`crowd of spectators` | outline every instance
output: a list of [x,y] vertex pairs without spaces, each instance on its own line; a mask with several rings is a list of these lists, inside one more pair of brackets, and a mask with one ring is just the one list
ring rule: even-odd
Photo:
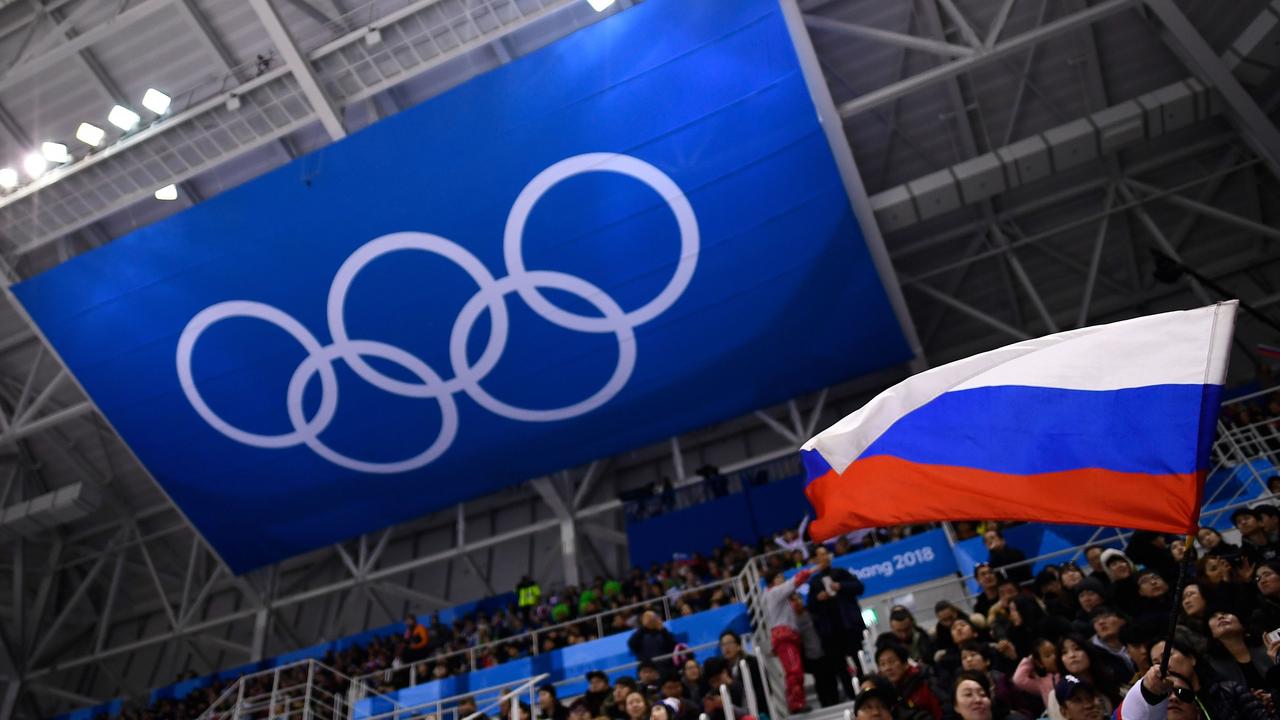
[[[696,553],[642,569],[632,569],[621,578],[597,578],[587,585],[546,590],[526,577],[515,587],[515,602],[494,612],[474,612],[447,624],[436,615],[422,624],[412,615],[406,616],[404,633],[376,637],[367,643],[327,655],[322,661],[342,674],[324,677],[321,684],[341,694],[348,688],[346,677],[364,678],[373,692],[386,693],[414,684],[431,681],[596,639],[603,634],[633,633],[662,623],[662,616],[681,617],[735,602],[728,580],[739,574],[751,558],[766,555],[769,568],[795,567],[804,562],[808,551],[796,531],[790,529],[754,546],[726,537],[721,545],[707,554]],[[193,720],[220,695],[230,682],[217,682],[193,691],[181,699],[162,699],[144,708],[126,710],[122,720]],[[904,526],[852,534],[833,544],[831,552],[840,555],[904,537],[925,528]],[[188,672],[177,680],[194,678]],[[641,649],[637,658],[651,654]]]
[[[1280,635],[1268,635],[1280,628],[1280,508],[1267,504],[1237,510],[1230,518],[1240,534],[1240,544],[1228,544],[1216,530],[1202,527],[1189,553],[1183,541],[1149,532],[1134,532],[1125,548],[1088,547],[1082,564],[1068,563],[1047,567],[1031,578],[994,523],[982,528],[993,561],[974,568],[980,590],[970,613],[945,600],[935,607],[937,622],[931,631],[917,626],[912,611],[900,605],[891,609],[890,629],[875,639],[875,673],[861,677],[855,717],[861,720],[1031,718],[1095,720],[1105,717],[1148,718],[1265,720],[1279,717],[1273,695],[1280,692]],[[1159,670],[1180,565],[1189,559],[1189,580],[1177,601],[1177,623],[1167,677]]]

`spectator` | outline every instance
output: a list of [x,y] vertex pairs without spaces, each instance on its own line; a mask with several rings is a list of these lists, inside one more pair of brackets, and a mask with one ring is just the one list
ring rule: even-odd
[[936,603],[934,608],[936,621],[933,637],[935,648],[935,658],[947,651],[956,648],[951,638],[951,627],[955,620],[961,616],[961,611],[949,601],[941,600]]
[[1061,676],[1058,671],[1057,649],[1053,642],[1043,637],[1034,642],[1035,651],[1023,658],[1016,669],[1013,679],[1015,686],[1024,692],[1038,696],[1043,704],[1048,705],[1049,697]]
[[1252,550],[1258,560],[1263,561],[1275,560],[1280,557],[1280,547],[1272,542],[1265,527],[1258,511],[1252,508],[1241,508],[1234,511],[1231,516],[1232,523],[1241,533],[1241,548]]
[[1089,569],[1088,577],[1092,577],[1105,585],[1109,582],[1109,578],[1102,560],[1102,554],[1106,548],[1100,545],[1091,545],[1086,548],[1085,556]]
[[1280,508],[1270,504],[1261,504],[1254,507],[1259,517],[1270,543],[1274,544],[1280,541]]
[[[1168,675],[1164,678],[1158,663],[1152,666],[1140,683],[1135,684],[1126,695],[1119,715],[1126,720],[1155,720],[1166,716],[1172,720],[1185,720],[1229,718],[1233,720],[1269,720],[1270,714],[1256,696],[1240,683],[1228,681],[1212,682],[1204,677],[1198,656],[1190,646],[1175,640],[1170,658]],[[1152,657],[1163,657],[1164,640],[1152,645]]]
[[652,662],[667,669],[672,669],[670,656],[675,650],[677,639],[664,625],[656,612],[648,609],[641,617],[641,627],[634,632],[628,641],[628,646],[633,656],[640,662]]
[[955,713],[961,720],[991,720],[993,716],[992,711],[991,693],[986,677],[978,673],[966,672],[961,672],[956,678],[953,685],[952,700]]
[[1201,527],[1197,532],[1197,540],[1203,552],[1202,554],[1207,554],[1220,548],[1230,548],[1235,547],[1225,542],[1218,530],[1208,527]]
[[1240,619],[1230,611],[1216,610],[1209,617],[1209,627],[1214,642],[1210,646],[1209,663],[1218,678],[1243,684],[1254,690],[1267,690],[1268,686],[1264,679],[1273,662],[1261,645],[1248,636]]
[[861,692],[855,701],[854,712],[854,720],[897,720],[892,711],[895,704],[896,695],[888,691],[872,688]]
[[1102,697],[1089,683],[1074,676],[1068,675],[1058,682],[1055,688],[1055,699],[1063,717],[1067,720],[1101,720],[1104,716]]
[[695,707],[700,706],[702,698],[707,691],[707,685],[702,676],[702,669],[696,658],[688,657],[683,664],[683,675],[682,679],[685,691],[685,695]]
[[1120,636],[1122,630],[1127,622],[1115,609],[1104,606],[1094,611],[1090,618],[1094,632],[1090,642],[1105,654],[1104,658],[1110,666],[1112,677],[1119,679],[1127,679],[1135,673],[1136,666],[1130,657],[1127,649]]
[[941,720],[943,712],[941,703],[929,686],[929,679],[925,672],[910,663],[909,653],[904,646],[894,642],[889,642],[876,649],[875,658],[879,672],[891,682],[907,707],[925,710],[935,720]]
[[651,706],[650,716],[650,720],[678,720],[683,717],[687,717],[686,713],[681,712],[681,702],[677,701],[664,700]]
[[[1089,642],[1079,635],[1068,635],[1061,640],[1057,648],[1058,670],[1063,679],[1068,675],[1074,676],[1079,680],[1086,682],[1098,693],[1103,701],[1104,714],[1110,715],[1112,709],[1119,701],[1121,696],[1117,679],[1113,675],[1104,655]],[[1050,695],[1046,713],[1052,720],[1062,720],[1064,716],[1058,703],[1056,693]]]
[[839,694],[836,670],[826,656],[811,617],[798,595],[793,595],[791,601],[797,620],[797,630],[802,639],[805,672],[814,677],[815,692],[822,707],[829,707],[839,702]]
[[429,642],[429,636],[426,628],[417,622],[416,617],[411,614],[405,614],[404,623],[405,628],[403,636],[405,645],[405,649],[402,658],[405,663],[414,663],[420,660],[425,656]]
[[934,653],[934,645],[928,634],[917,626],[914,617],[907,607],[900,605],[896,605],[891,608],[889,617],[890,631],[882,634],[877,640],[877,645],[892,640],[906,647],[913,661],[925,663],[932,663]]
[[974,569],[974,576],[980,588],[980,593],[974,601],[974,612],[986,617],[991,609],[999,599],[998,583],[1000,578],[988,563],[978,563]]
[[[733,681],[727,662],[722,657],[711,657],[704,663],[703,674],[708,680],[708,690],[703,699],[703,710],[709,720],[725,720],[726,716],[724,709],[724,705],[720,691],[721,686],[729,687],[731,702],[732,698],[731,688]],[[748,715],[744,708],[737,707],[736,702],[732,710],[735,718],[741,718]]]
[[746,692],[746,682],[743,677],[742,662],[746,663],[749,672],[757,708],[767,708],[766,694],[764,690],[764,683],[759,665],[755,658],[744,653],[740,636],[734,631],[724,631],[719,638],[720,651],[732,679],[731,688],[732,697],[735,704],[747,707]]
[[1131,612],[1136,605],[1138,594],[1136,575],[1136,568],[1132,562],[1121,550],[1109,549],[1103,552],[1101,558],[1110,580],[1109,590],[1111,602],[1127,612]]
[[523,613],[527,613],[537,606],[541,600],[542,592],[540,586],[528,576],[523,576],[516,587],[517,601],[518,608]]
[[1154,532],[1138,530],[1134,532],[1126,548],[1125,554],[1134,562],[1158,573],[1164,578],[1174,578],[1177,574],[1177,564],[1174,559],[1165,536]]
[[476,716],[473,720],[489,720],[489,716],[484,713],[477,714],[477,705],[474,697],[470,696],[465,696],[459,699],[457,706],[457,716],[458,720],[462,720],[474,714]]
[[660,697],[660,681],[662,676],[657,666],[651,661],[644,661],[638,664],[637,673],[637,687],[652,703]]
[[984,544],[988,550],[990,566],[993,570],[1003,570],[1003,574],[1012,580],[1019,586],[1029,583],[1032,579],[1030,566],[1025,564],[1026,557],[1024,553],[1008,545],[1002,533],[998,528],[990,527],[984,534]]
[[569,720],[593,720],[594,716],[584,700],[579,699],[570,704],[568,711]]
[[785,694],[789,712],[793,714],[808,712],[810,708],[806,704],[804,686],[803,642],[798,631],[798,622],[791,600],[798,584],[804,584],[811,573],[810,568],[802,568],[790,579],[786,579],[781,572],[772,571],[764,577],[767,588],[763,595],[764,614],[766,626],[769,630],[772,649],[783,669],[786,689]]
[[602,706],[603,715],[611,720],[627,720],[626,699],[629,694],[639,690],[635,679],[624,675],[615,681],[611,697]]
[[568,720],[568,710],[559,701],[555,686],[549,682],[539,686],[537,693],[538,711],[538,717],[544,720]]
[[1249,631],[1254,634],[1260,636],[1273,630],[1280,629],[1280,561],[1269,561],[1260,565],[1255,571],[1255,585],[1258,595],[1256,606],[1250,616]]
[[637,690],[632,690],[627,693],[624,703],[625,716],[626,720],[649,720],[651,707],[648,698],[641,692]]
[[1036,694],[1024,693],[1015,686],[1008,675],[992,667],[990,652],[979,643],[971,641],[961,647],[962,670],[981,673],[987,677],[991,694],[994,717],[1003,718],[1014,712],[1026,717],[1038,717],[1043,709],[1043,705]]
[[602,710],[612,694],[612,689],[609,684],[608,677],[603,671],[594,670],[585,674],[588,685],[582,699],[592,717],[598,717],[604,714]]
[[857,597],[862,594],[864,587],[860,580],[846,569],[831,567],[832,553],[824,546],[820,546],[813,552],[817,569],[809,581],[807,606],[813,617],[814,625],[823,641],[824,653],[838,668],[837,674],[848,698],[853,699],[855,694],[851,678],[843,669],[846,657],[852,656],[860,675],[863,671],[857,656],[865,627]]
[[1156,570],[1148,568],[1137,574],[1138,598],[1133,613],[1135,620],[1138,624],[1156,626],[1160,625],[1163,620],[1167,619],[1171,607],[1170,588],[1164,577]]

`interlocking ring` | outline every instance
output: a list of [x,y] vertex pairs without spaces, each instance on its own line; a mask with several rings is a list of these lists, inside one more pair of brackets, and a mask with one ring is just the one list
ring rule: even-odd
[[[194,410],[210,426],[232,440],[257,448],[280,449],[306,444],[317,455],[338,466],[364,473],[400,473],[423,467],[445,454],[457,436],[459,419],[455,394],[464,393],[480,406],[497,415],[520,422],[549,422],[577,417],[603,406],[626,386],[637,360],[635,329],[664,313],[683,295],[693,277],[700,249],[699,230],[693,208],[679,187],[655,166],[630,156],[608,153],[588,153],[567,158],[538,173],[517,196],[506,222],[503,246],[507,275],[497,279],[478,258],[453,241],[426,232],[398,232],[378,237],[355,250],[337,270],[327,296],[327,325],[332,342],[325,345],[294,317],[273,306],[248,300],[221,301],[197,313],[185,327],[176,346],[177,379]],[[606,292],[584,279],[561,272],[525,269],[523,257],[523,231],[533,207],[551,188],[570,177],[589,172],[613,172],[641,181],[660,195],[674,214],[680,234],[680,255],[672,279],[650,302],[626,312]],[[475,281],[478,289],[458,313],[450,334],[449,353],[452,377],[446,380],[417,356],[391,344],[349,337],[344,315],[347,295],[357,274],[374,260],[398,251],[424,251],[452,261]],[[216,414],[197,390],[192,370],[192,356],[201,334],[214,324],[230,318],[252,318],[275,325],[299,342],[307,354],[290,377],[285,404],[293,431],[274,435],[253,433],[235,427]],[[506,297],[515,292],[537,315],[558,326],[578,332],[614,334],[618,344],[618,363],[608,381],[591,396],[556,409],[519,408],[494,397],[480,385],[498,363],[508,341],[509,321]],[[339,396],[335,360],[342,360],[360,379],[381,390],[401,397],[436,400],[441,410],[441,427],[429,447],[413,457],[393,462],[372,462],[345,456],[319,439],[336,414]],[[593,305],[600,316],[576,315],[552,304],[542,293],[546,288],[570,293]],[[489,338],[475,363],[468,362],[467,344],[478,320],[485,311],[489,316]],[[318,376],[322,394],[314,416],[307,418],[302,401],[306,388]],[[400,366],[416,380],[405,380],[382,373],[366,361],[372,357]]]

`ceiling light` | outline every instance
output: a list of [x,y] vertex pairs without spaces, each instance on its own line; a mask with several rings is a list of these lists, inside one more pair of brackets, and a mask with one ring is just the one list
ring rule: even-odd
[[50,163],[59,164],[68,162],[71,159],[65,144],[53,142],[44,142],[41,147],[41,153],[44,159]]
[[616,0],[587,0],[589,5],[597,12],[602,12],[614,4]]
[[227,112],[234,112],[240,109],[242,101],[238,95],[232,94],[226,99],[225,108]]
[[140,116],[135,112],[119,105],[115,105],[109,113],[108,120],[111,124],[127,132],[135,128],[140,121]]
[[367,46],[372,47],[382,43],[382,35],[379,29],[375,27],[369,27],[364,36],[364,41]]
[[11,190],[17,186],[19,181],[18,173],[15,169],[6,167],[0,170],[0,189]]
[[155,191],[154,195],[157,200],[170,201],[176,200],[178,196],[177,189],[175,184],[169,184]]
[[34,179],[39,177],[44,174],[48,166],[47,160],[40,152],[33,152],[24,157],[23,166],[29,176]]
[[101,145],[105,136],[105,131],[101,128],[85,121],[77,129],[75,137],[82,142],[88,145],[95,147]]
[[149,88],[145,93],[142,100],[142,104],[145,108],[158,115],[162,115],[169,109],[171,102],[171,98],[167,95],[153,88]]

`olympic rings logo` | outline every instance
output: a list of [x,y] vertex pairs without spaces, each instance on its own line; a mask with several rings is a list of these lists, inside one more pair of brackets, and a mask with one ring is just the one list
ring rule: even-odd
[[[305,444],[316,454],[338,466],[365,473],[398,474],[428,465],[448,450],[458,433],[458,410],[455,397],[460,391],[495,415],[523,422],[548,422],[578,417],[604,405],[626,386],[636,363],[635,329],[664,313],[683,295],[694,273],[700,249],[698,223],[688,199],[672,180],[653,165],[627,155],[589,152],[559,161],[534,177],[517,196],[506,221],[503,248],[507,275],[496,279],[480,260],[459,245],[440,236],[419,232],[396,232],[376,238],[357,249],[340,266],[329,289],[326,320],[332,341],[326,345],[290,314],[266,303],[235,299],[211,305],[193,316],[180,335],[176,355],[177,374],[184,394],[200,417],[221,434],[244,445],[279,450]],[[673,277],[657,296],[636,310],[624,311],[612,297],[584,279],[561,272],[525,269],[522,246],[525,224],[535,204],[557,183],[587,172],[613,172],[641,181],[659,194],[675,216],[680,235],[680,255]],[[451,331],[449,349],[452,377],[447,379],[407,350],[375,340],[350,338],[343,315],[347,294],[357,274],[373,260],[399,251],[422,251],[449,259],[468,274],[479,288],[458,313]],[[231,425],[213,411],[197,389],[192,372],[192,356],[201,335],[211,326],[229,318],[252,318],[274,325],[295,339],[308,353],[291,376],[285,396],[292,431],[274,435],[253,433]],[[604,386],[585,399],[554,409],[523,409],[493,397],[480,385],[504,352],[509,330],[506,297],[514,292],[540,317],[563,328],[584,333],[614,334],[619,352],[617,367]],[[371,462],[343,455],[319,439],[336,414],[339,392],[334,362],[340,360],[366,382],[396,396],[435,400],[440,407],[442,421],[436,439],[418,455],[394,462]],[[549,302],[541,292],[548,288],[570,293],[593,305],[600,316],[573,314]],[[489,339],[475,364],[468,360],[466,348],[477,319],[487,310],[490,320]],[[407,370],[417,381],[405,381],[377,371],[366,358],[378,358]],[[303,408],[304,390],[318,375],[321,391],[319,406],[310,418]]]

